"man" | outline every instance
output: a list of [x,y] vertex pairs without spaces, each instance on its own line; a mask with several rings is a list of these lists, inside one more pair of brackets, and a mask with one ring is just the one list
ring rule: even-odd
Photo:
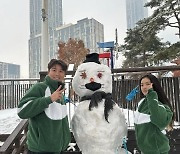
[[67,71],[67,66],[62,60],[52,59],[48,65],[48,74],[43,82],[37,83],[30,88],[25,95],[20,101],[18,108],[18,116],[23,119],[29,119],[29,124],[27,138],[28,154],[59,154],[66,149],[70,141],[70,133],[67,114],[66,103],[65,104],[63,93],[65,89],[63,83],[66,71]]

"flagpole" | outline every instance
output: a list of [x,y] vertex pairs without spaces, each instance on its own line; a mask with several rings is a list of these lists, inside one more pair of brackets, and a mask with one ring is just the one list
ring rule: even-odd
[[113,60],[114,56],[113,53],[114,45],[114,41],[110,41],[112,42],[97,42],[97,43],[100,49],[101,48],[110,48],[111,55],[110,59],[111,57],[111,69],[115,68],[114,67],[114,63]]
[[111,69],[115,68],[114,67],[114,62],[113,58],[114,58],[113,52],[113,48],[110,48],[111,56]]
[[42,0],[42,21],[41,28],[42,32],[41,43],[41,71],[47,71],[47,64],[49,60],[49,45],[48,30],[48,0]]

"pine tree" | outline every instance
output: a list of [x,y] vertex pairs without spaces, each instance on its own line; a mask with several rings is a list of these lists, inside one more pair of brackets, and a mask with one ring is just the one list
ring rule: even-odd
[[159,30],[163,30],[167,27],[177,28],[178,29],[178,33],[174,35],[178,35],[180,39],[180,5],[180,1],[178,0],[152,0],[145,5],[145,6],[154,9],[154,11],[153,13],[148,20],[148,24],[150,28],[151,26],[151,30],[153,29],[155,31]]
[[172,44],[169,42],[161,42],[161,39],[157,37],[157,34],[162,30],[163,30],[167,27],[177,28],[179,33],[175,34],[180,37],[180,17],[179,19],[180,11],[180,2],[177,0],[152,0],[146,4],[146,7],[150,7],[154,9],[153,14],[149,17],[139,21],[134,29],[129,29],[127,33],[127,37],[125,39],[125,43],[124,48],[128,51],[124,54],[126,58],[124,62],[123,67],[133,67],[137,66],[141,67],[153,65],[160,65],[164,62],[171,61],[176,58],[180,57],[180,42],[175,42],[177,43]]

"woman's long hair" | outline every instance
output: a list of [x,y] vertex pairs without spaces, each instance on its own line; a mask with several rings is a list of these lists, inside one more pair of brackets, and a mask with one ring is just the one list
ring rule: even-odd
[[[139,85],[140,84],[141,86],[141,80],[145,78],[148,78],[153,84],[152,86],[154,91],[156,91],[158,96],[158,100],[163,104],[164,104],[168,105],[172,112],[173,112],[173,116],[171,121],[169,125],[168,126],[168,130],[172,130],[173,129],[173,125],[175,118],[175,116],[173,108],[163,89],[159,81],[154,75],[150,74],[148,74],[144,75],[143,77],[141,77]],[[145,97],[141,90],[140,91],[140,96],[141,98]]]

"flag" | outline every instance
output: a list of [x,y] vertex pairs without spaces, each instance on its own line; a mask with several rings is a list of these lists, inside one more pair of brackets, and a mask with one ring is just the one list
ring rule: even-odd
[[101,48],[114,48],[114,41],[110,41],[112,42],[101,42],[103,43],[97,42],[97,43],[100,49]]

